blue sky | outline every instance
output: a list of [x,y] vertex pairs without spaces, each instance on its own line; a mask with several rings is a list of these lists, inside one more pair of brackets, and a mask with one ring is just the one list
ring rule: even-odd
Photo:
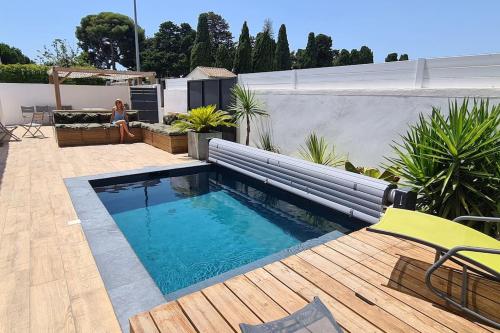
[[[273,0],[234,1],[226,0],[213,1],[177,0],[138,0],[138,22],[146,31],[147,36],[153,35],[160,23],[169,20],[179,23],[188,21],[195,29],[199,12],[211,11],[221,14],[228,22],[234,37],[238,37],[243,21],[247,19],[251,34],[255,35],[262,27],[264,20],[268,17],[273,23],[276,32],[281,22],[286,24],[291,49],[305,48],[308,32],[323,33],[333,36],[334,48],[358,48],[362,45],[368,45],[375,53],[375,62],[382,62],[388,52],[409,53],[410,59],[492,53],[500,52],[500,0],[437,0],[413,1],[381,0],[377,1],[361,0],[356,1],[318,0],[313,1]],[[44,44],[49,44],[55,38],[63,38],[76,45],[75,28],[83,16],[104,11],[113,11],[133,16],[133,0],[26,0],[22,1],[0,0],[0,41],[17,47],[30,57],[35,57]]]

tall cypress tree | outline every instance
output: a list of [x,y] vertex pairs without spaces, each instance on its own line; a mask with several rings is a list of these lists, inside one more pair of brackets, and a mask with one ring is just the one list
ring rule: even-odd
[[233,70],[236,73],[248,73],[252,72],[252,48],[250,40],[249,31],[246,20],[243,25],[234,59]]
[[252,63],[254,72],[265,72],[273,70],[274,58],[274,54],[276,45],[272,35],[272,29],[270,21],[266,21],[264,25],[263,31],[257,35],[255,42],[255,48],[253,54]]
[[318,51],[314,32],[310,32],[308,36],[308,42],[305,51],[304,55],[302,68],[313,68],[317,66]]
[[217,49],[216,55],[215,58],[215,67],[224,68],[231,70],[232,68],[232,60],[230,54],[230,52],[227,46],[223,44],[221,44]]
[[210,66],[212,63],[212,59],[208,26],[207,13],[203,13],[199,15],[196,38],[191,53],[191,71],[198,66]]
[[274,61],[274,70],[287,70],[291,69],[291,62],[289,44],[287,39],[287,35],[286,28],[284,24],[282,24],[279,30],[277,43],[275,52]]

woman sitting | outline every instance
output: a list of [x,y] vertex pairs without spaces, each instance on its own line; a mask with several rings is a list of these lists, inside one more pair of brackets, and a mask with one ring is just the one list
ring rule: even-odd
[[127,134],[130,138],[135,136],[129,131],[128,126],[128,117],[126,113],[125,107],[123,103],[120,99],[116,99],[115,104],[112,110],[111,121],[115,126],[119,126],[120,134],[120,143],[123,143],[125,134]]

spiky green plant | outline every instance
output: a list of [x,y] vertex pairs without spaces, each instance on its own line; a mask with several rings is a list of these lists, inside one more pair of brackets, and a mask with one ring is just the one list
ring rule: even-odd
[[[398,170],[405,183],[418,191],[418,208],[423,211],[450,219],[462,215],[475,215],[490,216],[499,215],[500,181],[500,105],[489,107],[488,100],[474,101],[469,108],[469,99],[464,99],[460,106],[456,100],[449,103],[449,115],[444,115],[439,108],[433,108],[431,116],[420,115],[418,123],[413,125],[402,138],[402,143],[396,143],[393,147],[397,157],[388,159]],[[493,232],[488,229],[482,229],[486,232]],[[492,228],[490,223],[487,228]]]
[[233,87],[231,91],[233,100],[232,104],[228,107],[228,111],[234,114],[235,120],[240,120],[245,119],[246,123],[246,145],[249,146],[250,130],[250,124],[252,120],[260,116],[266,116],[268,115],[259,99],[256,97],[255,92],[244,86],[238,84]]
[[300,156],[304,159],[315,163],[320,164],[331,166],[339,166],[344,164],[345,158],[341,156],[337,156],[335,152],[335,148],[333,144],[330,151],[329,145],[324,137],[318,137],[315,132],[313,132],[307,136],[305,142],[305,146],[300,146],[299,152]]
[[379,169],[371,167],[359,167],[354,166],[351,162],[346,161],[344,166],[345,170],[359,174],[365,175],[370,177],[388,181],[389,182],[397,183],[400,178],[394,174],[393,168],[389,168],[382,172]]
[[238,126],[233,121],[233,117],[226,112],[221,110],[216,110],[216,105],[207,105],[209,106],[200,107],[193,109],[188,114],[179,114],[178,116],[179,120],[175,121],[172,125],[177,129],[184,132],[190,130],[195,132],[204,133],[210,132],[214,128],[221,126],[230,127]]
[[280,153],[280,149],[274,142],[274,138],[272,128],[269,123],[262,123],[260,127],[259,129],[258,127],[258,140],[255,144],[257,148],[276,153]]

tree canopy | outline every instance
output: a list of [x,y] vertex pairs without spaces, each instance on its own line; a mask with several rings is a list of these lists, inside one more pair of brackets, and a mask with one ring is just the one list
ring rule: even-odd
[[37,58],[37,62],[47,66],[59,66],[63,67],[84,66],[89,66],[87,53],[79,53],[77,49],[73,48],[66,40],[60,39],[54,39],[50,47],[44,46],[43,50],[38,50],[39,54]]
[[[136,65],[135,62],[135,43],[134,22],[130,17],[118,13],[106,12],[102,12],[98,14],[88,15],[82,18],[80,24],[76,29],[76,36],[79,41],[80,48],[88,55],[89,62],[97,68],[116,69],[116,62],[128,69],[134,69]],[[144,30],[138,26],[138,32],[139,44],[142,44],[144,37]]]
[[408,54],[401,54],[399,58],[399,61],[405,61],[409,60],[409,58]]
[[316,42],[315,34],[311,31],[308,36],[308,40],[307,44],[302,60],[302,64],[301,68],[312,68],[317,67],[318,54],[318,50]]
[[151,38],[147,38],[141,53],[142,63],[143,70],[155,71],[159,77],[173,77],[184,76],[188,74],[190,70],[190,59],[192,46],[195,39],[196,33],[188,23],[182,23],[178,25],[170,21],[160,24],[159,31]]
[[398,54],[396,53],[390,53],[386,56],[385,61],[386,62],[391,62],[398,61]]
[[211,48],[210,37],[208,27],[208,13],[203,13],[199,15],[196,37],[191,53],[191,62],[190,66],[192,70],[198,66],[211,66],[213,61],[212,60]]
[[282,24],[279,30],[275,53],[274,58],[274,70],[287,70],[291,69],[292,64],[291,62],[289,45],[287,37],[286,26]]
[[215,58],[215,67],[224,68],[225,68],[231,71],[233,62],[232,61],[231,53],[229,49],[226,45],[222,44],[218,47]]
[[31,60],[25,55],[24,55],[20,49],[10,46],[9,45],[4,43],[0,43],[0,59],[2,64],[27,64],[31,63]]
[[272,27],[271,22],[267,20],[264,25],[263,31],[258,34],[255,41],[255,46],[252,59],[253,69],[254,72],[265,72],[272,71],[274,62],[275,43],[273,37]]
[[229,25],[225,19],[220,15],[211,11],[206,13],[207,15],[208,29],[210,38],[211,46],[213,50],[217,50],[221,44],[230,49],[234,47],[233,36],[229,29]]
[[247,23],[246,20],[243,24],[241,33],[239,37],[239,41],[235,52],[235,56],[233,66],[233,71],[236,73],[250,73],[252,70],[252,47]]
[[332,47],[333,43],[331,37],[324,34],[318,34],[315,38],[317,49],[317,58],[316,67],[327,67],[332,66],[333,58],[333,52]]

